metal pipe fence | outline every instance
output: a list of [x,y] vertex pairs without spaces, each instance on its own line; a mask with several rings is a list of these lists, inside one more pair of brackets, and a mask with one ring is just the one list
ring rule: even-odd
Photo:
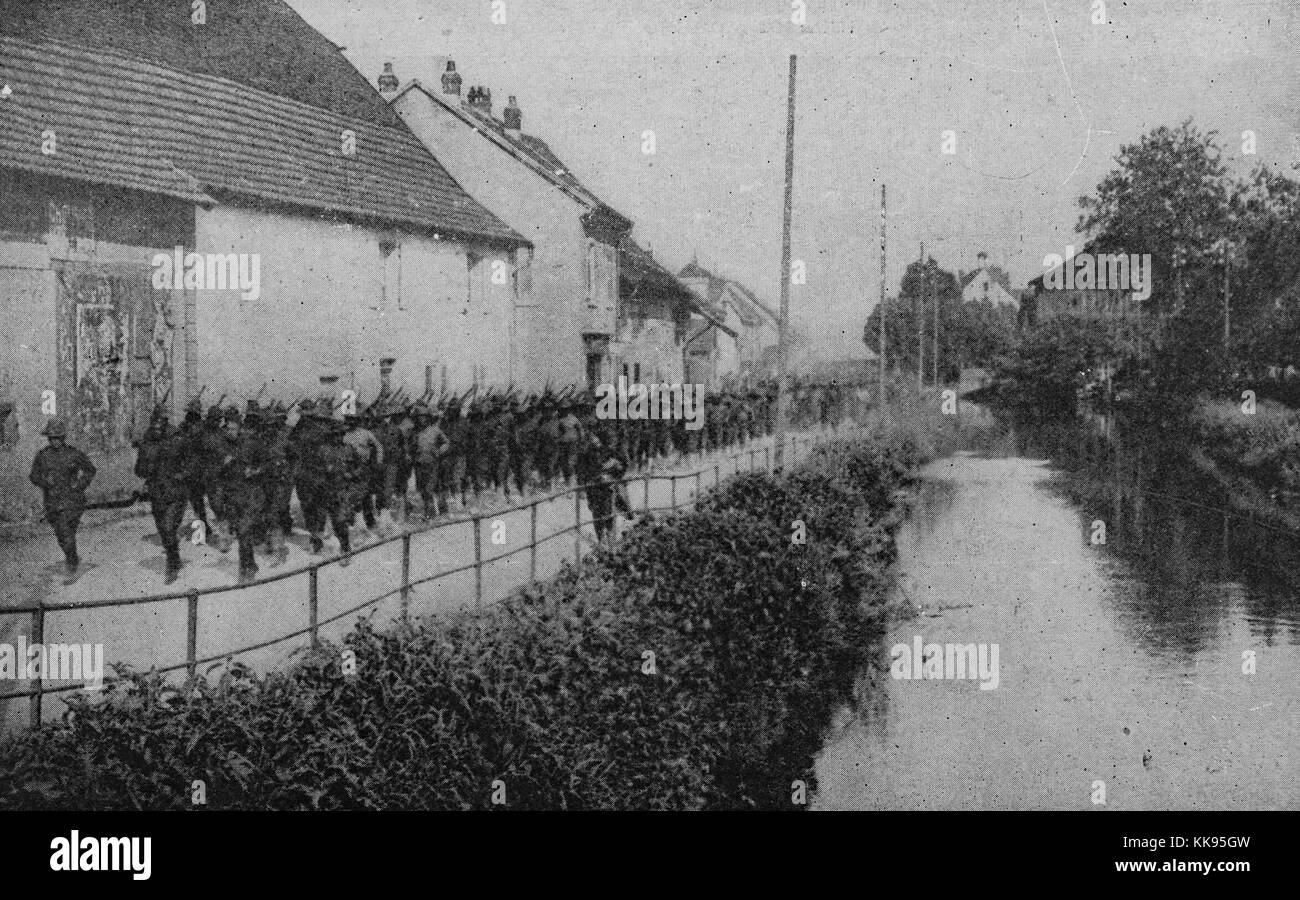
[[[413,589],[471,570],[474,574],[474,607],[481,610],[484,599],[483,569],[524,552],[529,552],[528,585],[538,581],[538,548],[573,532],[574,565],[581,565],[583,528],[592,524],[589,514],[584,522],[582,498],[587,486],[573,486],[498,510],[412,528],[344,554],[245,583],[126,598],[57,602],[41,601],[0,608],[0,616],[30,616],[30,645],[43,644],[48,614],[185,601],[186,606],[185,661],[153,666],[152,671],[163,675],[182,670],[192,677],[200,667],[307,636],[311,648],[319,647],[321,628],[395,597],[400,598],[400,619],[408,620]],[[200,598],[235,593],[306,576],[307,625],[273,638],[214,655],[198,657]],[[399,587],[320,619],[320,571],[401,542],[401,574]],[[692,507],[701,495],[701,477],[707,467],[679,474],[644,472],[617,481],[634,513],[657,513]],[[473,528],[473,561],[415,579],[411,577],[412,537],[468,524]],[[485,560],[482,546],[481,523],[525,511],[529,514],[529,543]],[[36,727],[41,723],[44,696],[85,689],[83,685],[46,686],[43,670],[27,689],[0,694],[0,701],[29,698],[29,727]],[[538,537],[538,508],[573,495],[573,524]],[[800,446],[808,448],[840,436],[855,426],[846,426],[840,431],[790,438],[790,464],[797,462]],[[670,481],[670,505],[651,507],[651,482]],[[694,492],[679,503],[677,482],[694,479]],[[632,503],[628,484],[642,482],[642,503],[639,509]],[[747,454],[745,450],[727,457],[734,465],[729,478],[742,473],[739,460]],[[714,460],[711,489],[721,485],[721,460]],[[763,446],[763,471],[771,472],[771,445]],[[748,472],[754,471],[757,448],[748,450]],[[522,585],[516,584],[493,602],[505,599]]]

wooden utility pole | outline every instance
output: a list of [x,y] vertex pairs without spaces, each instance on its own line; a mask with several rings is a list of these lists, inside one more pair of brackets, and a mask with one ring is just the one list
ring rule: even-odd
[[886,187],[882,182],[881,189],[881,251],[880,296],[878,305],[880,326],[879,343],[879,404],[884,407],[886,396],[886,232],[887,225],[886,202]]
[[1224,264],[1225,268],[1224,287],[1224,331],[1223,335],[1225,352],[1229,349],[1230,335],[1230,281],[1231,259],[1231,243],[1225,243],[1224,250]]
[[778,382],[774,469],[780,471],[783,467],[787,425],[786,396],[786,378],[788,343],[788,326],[790,290],[792,198],[793,192],[796,77],[796,56],[792,53],[789,58],[789,73],[787,113],[781,283],[777,378]]
[[930,292],[934,315],[933,346],[932,358],[933,362],[933,386],[937,389],[939,385],[938,377],[939,373],[938,353],[939,349],[939,301],[937,295],[937,283],[930,281]]
[[[916,315],[918,327],[918,347],[917,374],[918,396],[922,395],[924,391],[923,377],[924,369],[924,324],[925,320],[924,311],[924,292],[919,292],[916,299]],[[924,275],[928,278],[928,271],[924,267],[924,245],[922,241],[920,261]]]

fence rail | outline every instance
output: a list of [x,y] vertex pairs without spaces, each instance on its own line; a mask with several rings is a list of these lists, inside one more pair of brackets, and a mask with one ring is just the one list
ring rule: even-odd
[[[475,573],[475,609],[483,606],[483,568],[529,551],[529,584],[537,581],[538,548],[572,532],[574,564],[580,566],[582,555],[582,499],[585,486],[575,486],[534,498],[528,502],[464,518],[427,524],[380,540],[347,553],[250,582],[137,597],[97,600],[29,603],[0,608],[0,616],[31,616],[31,644],[44,644],[45,620],[48,613],[186,601],[186,660],[151,668],[160,675],[182,670],[193,676],[199,667],[274,646],[308,635],[311,647],[319,646],[320,628],[399,596],[401,620],[409,619],[412,589],[473,569]],[[202,658],[198,657],[200,599],[208,596],[240,592],[298,577],[307,576],[307,625],[270,639]],[[402,548],[400,586],[323,619],[319,619],[319,574],[322,569],[368,554],[400,541]],[[699,498],[702,486],[717,487],[723,480],[723,460],[715,460],[711,466],[712,480],[705,486],[701,479],[710,466],[690,472],[660,474],[645,472],[619,480],[631,507],[630,486],[642,482],[642,504],[632,512],[651,513],[670,511],[692,505]],[[411,580],[412,537],[471,524],[474,532],[474,561]],[[526,510],[530,513],[529,544],[484,560],[481,533],[482,521],[499,519]],[[41,721],[43,696],[85,689],[83,685],[44,686],[44,670],[29,689],[0,694],[0,701],[29,698],[29,727],[38,727]],[[542,536],[537,535],[537,510],[541,505],[554,503],[572,494],[574,515],[573,524]],[[725,456],[731,470],[727,478],[743,473],[738,461],[748,455],[747,473],[757,470],[756,458],[761,451],[763,471],[772,471],[772,444]],[[807,448],[834,438],[856,427],[846,423],[838,432],[790,437],[790,463],[796,462],[800,446]],[[650,507],[650,482],[670,481],[670,505]],[[678,503],[677,481],[694,479],[693,497]],[[520,587],[518,583],[492,602],[499,602]]]

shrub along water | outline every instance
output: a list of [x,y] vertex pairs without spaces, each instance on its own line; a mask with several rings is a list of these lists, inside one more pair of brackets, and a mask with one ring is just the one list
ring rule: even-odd
[[[835,708],[849,697],[854,675],[879,635],[900,493],[924,455],[922,441],[902,426],[877,425],[867,436],[820,446],[801,466],[781,476],[741,475],[701,499],[697,509],[639,522],[613,550],[597,550],[581,567],[524,590],[488,611],[379,628],[362,621],[342,644],[307,652],[292,668],[260,676],[235,663],[181,684],[127,670],[98,697],[74,698],[64,721],[21,735],[0,748],[0,808],[191,808],[201,781],[208,808],[509,808],[792,808],[792,782],[811,783],[811,761]],[[798,544],[796,522],[803,522],[807,540]]]

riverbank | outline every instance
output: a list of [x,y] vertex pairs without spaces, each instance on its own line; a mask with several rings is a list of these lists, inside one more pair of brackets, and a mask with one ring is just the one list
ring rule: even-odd
[[363,623],[339,645],[323,647],[288,669],[261,676],[239,666],[176,686],[149,675],[131,675],[94,700],[74,701],[68,721],[29,733],[0,749],[0,806],[12,808],[189,808],[195,780],[202,781],[209,808],[801,808],[813,791],[811,756],[880,625],[872,609],[887,593],[899,494],[926,450],[909,428],[876,420],[866,439],[826,445],[784,476],[741,475],[705,496],[696,510],[650,519],[630,529],[620,544],[482,614],[444,615],[380,630]]

